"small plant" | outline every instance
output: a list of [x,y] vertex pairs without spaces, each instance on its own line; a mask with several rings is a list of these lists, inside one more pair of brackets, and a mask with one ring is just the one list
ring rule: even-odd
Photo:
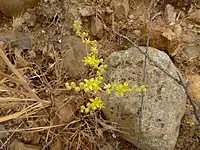
[[84,79],[84,81],[79,83],[78,86],[76,83],[72,82],[70,83],[66,82],[65,85],[67,90],[69,91],[73,90],[77,92],[83,91],[84,93],[88,93],[94,97],[95,98],[89,98],[89,102],[85,105],[87,106],[82,105],[80,111],[83,113],[87,113],[91,111],[92,110],[101,110],[104,106],[102,100],[95,94],[99,91],[104,92],[108,95],[109,94],[111,94],[111,92],[115,92],[117,94],[123,97],[125,93],[129,93],[133,91],[134,90],[139,93],[145,92],[146,90],[145,85],[139,86],[135,83],[131,88],[127,82],[121,83],[114,82],[112,83],[107,83],[109,84],[102,83],[103,81],[103,75],[102,75],[105,71],[107,65],[103,64],[103,59],[98,58],[98,51],[97,44],[98,44],[96,40],[92,41],[88,36],[88,33],[84,32],[81,32],[81,26],[79,22],[75,21],[73,25],[74,28],[76,32],[76,36],[77,36],[81,38],[83,43],[85,43],[89,48],[90,46],[90,52],[86,55],[88,56],[84,57],[83,63],[96,70],[94,77],[93,77],[89,79]]

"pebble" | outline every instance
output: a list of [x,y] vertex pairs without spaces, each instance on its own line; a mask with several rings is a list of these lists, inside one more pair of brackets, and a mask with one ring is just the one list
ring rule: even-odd
[[90,16],[95,15],[95,13],[92,7],[90,6],[86,6],[82,8],[79,10],[79,13],[82,15],[80,16],[86,17]]

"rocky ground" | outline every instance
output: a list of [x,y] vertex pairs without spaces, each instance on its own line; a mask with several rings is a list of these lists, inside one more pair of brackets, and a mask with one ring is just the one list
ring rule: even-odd
[[[74,20],[79,20],[82,24],[83,31],[88,32],[92,39],[98,40],[99,56],[107,61],[114,55],[120,54],[121,58],[125,50],[135,46],[130,41],[134,42],[136,46],[145,46],[150,36],[149,46],[162,51],[163,62],[168,62],[172,65],[166,66],[174,71],[170,66],[176,66],[184,78],[184,82],[187,86],[186,91],[182,89],[172,91],[177,85],[170,78],[162,73],[155,74],[155,70],[147,70],[147,78],[153,80],[147,80],[146,84],[151,86],[147,95],[149,100],[153,97],[157,96],[154,91],[159,91],[159,87],[163,85],[166,90],[166,94],[160,94],[164,97],[170,96],[169,101],[157,104],[153,103],[156,108],[152,109],[151,104],[147,100],[144,104],[148,106],[144,112],[144,119],[151,120],[153,127],[157,127],[161,133],[165,133],[169,137],[173,137],[176,141],[176,136],[169,135],[161,129],[162,123],[152,120],[153,116],[148,119],[148,110],[159,112],[163,109],[179,116],[174,121],[172,116],[161,121],[167,124],[164,130],[173,129],[175,134],[179,133],[175,148],[177,150],[196,150],[200,149],[200,129],[198,119],[195,118],[195,114],[199,115],[200,101],[200,47],[199,43],[200,35],[200,4],[196,1],[173,0],[169,1],[160,0],[157,3],[143,0],[142,1],[126,0],[72,0],[42,0],[37,6],[34,0],[24,0],[24,2],[16,0],[10,1],[0,0],[0,47],[8,59],[7,62],[1,53],[0,67],[0,149],[23,150],[28,149],[32,150],[47,149],[55,150],[58,149],[89,149],[111,150],[113,149],[126,150],[138,149],[133,145],[137,145],[134,134],[132,136],[134,142],[121,135],[123,130],[117,124],[118,122],[109,118],[106,114],[111,111],[94,113],[84,116],[79,113],[80,106],[87,101],[85,94],[79,95],[72,92],[67,92],[64,85],[66,81],[73,81],[80,82],[82,79],[90,77],[92,71],[85,67],[82,62],[87,50],[79,38],[75,37],[75,33],[72,26]],[[140,58],[139,54],[134,53],[126,57],[128,66],[129,67],[133,65],[128,60],[138,61],[136,66],[137,72],[133,74],[133,78],[139,81],[142,78],[138,76],[141,71],[137,68],[140,64],[138,59]],[[187,90],[188,90],[197,111],[197,113],[190,103],[189,99],[185,99]],[[115,75],[119,68],[116,66],[108,74],[107,79],[112,78],[108,75]],[[121,115],[122,125],[128,113]],[[122,65],[122,70],[126,71],[127,67]],[[15,67],[13,68],[9,66],[9,61]],[[153,132],[154,136],[160,133]],[[150,61],[148,65],[152,69]],[[133,108],[138,101],[133,104]],[[138,118],[137,114],[133,118]],[[108,108],[111,106],[107,103]],[[152,85],[154,81],[156,85]],[[147,126],[143,129],[147,130]],[[160,74],[160,77],[155,77]],[[167,145],[166,142],[163,147]]]

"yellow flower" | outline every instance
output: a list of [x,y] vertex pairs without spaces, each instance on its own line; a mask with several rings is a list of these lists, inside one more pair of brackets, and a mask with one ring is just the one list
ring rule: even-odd
[[138,88],[137,84],[134,84],[133,87],[133,89],[137,89]]
[[72,88],[71,86],[66,86],[66,88],[69,92]]
[[88,36],[88,33],[84,32],[82,32],[81,37],[84,38]]
[[76,86],[77,85],[73,82],[71,82],[70,85],[72,88],[75,88]]
[[65,84],[65,87],[69,86],[69,83],[67,81]]
[[89,102],[86,104],[87,108],[91,108],[91,105],[93,105]]
[[95,109],[96,111],[97,107],[100,111],[103,107],[103,102],[99,99],[101,98],[97,97],[94,99],[90,99],[90,100],[92,103],[93,111]]
[[95,47],[91,47],[91,50],[92,54],[96,55],[97,53],[98,55],[98,49]]
[[85,108],[85,113],[89,113],[90,109],[89,108]]
[[[86,44],[86,46],[87,46],[91,47],[90,51],[84,59],[83,61],[85,65],[92,67],[96,73],[93,78],[88,79],[84,79],[84,82],[80,82],[78,87],[74,82],[69,83],[65,83],[67,90],[69,90],[73,89],[77,92],[81,91],[79,90],[84,90],[85,93],[91,92],[91,95],[96,95],[94,94],[98,91],[102,92],[103,91],[107,93],[105,94],[109,94],[113,91],[122,96],[124,96],[124,94],[128,92],[132,92],[133,89],[137,91],[139,93],[146,91],[146,90],[145,86],[142,86],[138,87],[135,83],[130,89],[128,82],[121,83],[119,84],[115,82],[111,84],[104,84],[103,88],[103,90],[101,86],[103,81],[103,77],[102,75],[105,71],[107,65],[101,64],[103,63],[103,59],[98,57],[97,55],[99,52],[97,45],[99,43],[95,40],[91,41],[89,36],[88,38],[88,33],[84,32],[81,31],[81,25],[79,21],[74,21],[74,22],[73,26],[76,32],[76,35],[82,39],[82,42]],[[92,110],[99,110],[103,108],[104,107],[103,103],[98,96],[90,99],[86,106],[81,106],[80,111],[85,113],[89,113]]]
[[85,106],[83,105],[82,105],[80,111],[82,114],[85,110]]
[[111,93],[112,88],[110,83],[108,84],[104,84],[104,88],[106,91],[106,93],[107,95]]
[[86,85],[82,82],[79,83],[80,88],[84,88],[84,85]]
[[81,32],[80,31],[76,31],[76,36],[81,36]]
[[140,92],[141,94],[142,90],[141,88],[137,88],[136,90],[139,94]]
[[96,110],[97,108],[97,106],[93,103],[92,102],[91,107],[92,110]]
[[90,38],[84,38],[84,43],[88,45],[92,42],[91,41]]
[[98,41],[94,40],[92,41],[91,42],[91,46],[93,47],[97,47],[97,42]]
[[91,90],[87,87],[85,89],[84,87],[84,92],[87,93]]
[[128,88],[126,87],[128,87],[128,83],[126,82],[124,82],[124,87]]
[[75,87],[74,91],[75,89],[75,92],[79,92],[80,91],[80,87]]
[[143,85],[139,87],[141,88],[140,89],[144,92],[148,91],[147,90],[145,86]]

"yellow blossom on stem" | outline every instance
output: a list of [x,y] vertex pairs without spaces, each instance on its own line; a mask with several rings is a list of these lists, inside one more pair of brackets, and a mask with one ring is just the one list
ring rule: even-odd
[[75,89],[73,90],[77,93],[81,91],[88,95],[92,95],[96,98],[89,98],[89,102],[87,102],[85,106],[83,104],[80,108],[80,112],[83,113],[88,113],[91,111],[100,110],[104,107],[103,103],[99,97],[95,97],[95,95],[97,91],[104,92],[108,95],[109,93],[110,95],[112,91],[113,92],[122,96],[126,93],[132,92],[134,90],[139,93],[146,92],[147,90],[145,86],[144,85],[140,86],[136,85],[138,84],[133,84],[131,88],[129,88],[129,86],[128,82],[120,83],[115,82],[106,84],[102,84],[103,80],[104,80],[103,75],[104,72],[107,67],[107,65],[103,64],[103,59],[98,57],[98,55],[99,51],[97,46],[98,42],[95,40],[91,40],[87,32],[81,32],[82,27],[79,21],[74,21],[73,27],[74,27],[76,34],[76,36],[80,37],[82,40],[82,42],[86,44],[86,46],[90,47],[90,50],[87,55],[84,59],[83,61],[85,65],[89,65],[88,66],[93,68],[96,72],[94,76],[93,77],[88,79],[84,79],[84,81],[77,84],[74,82],[68,83],[67,81],[65,84],[66,89],[70,91],[70,90]]

